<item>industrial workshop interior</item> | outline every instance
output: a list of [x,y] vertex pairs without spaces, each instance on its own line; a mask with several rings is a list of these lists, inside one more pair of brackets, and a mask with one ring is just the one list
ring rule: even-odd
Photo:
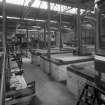
[[105,105],[105,0],[0,0],[0,105]]

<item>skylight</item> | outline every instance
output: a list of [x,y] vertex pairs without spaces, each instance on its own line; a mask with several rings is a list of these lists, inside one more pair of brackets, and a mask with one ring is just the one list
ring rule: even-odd
[[[70,6],[61,5],[53,3],[51,3],[51,10],[63,13],[68,14],[76,14],[77,13],[76,10],[77,12],[76,8],[72,8],[72,10]],[[33,4],[30,6],[36,8],[47,9],[47,2],[46,1],[38,0],[34,0]],[[7,3],[16,4],[17,5],[21,5],[28,6],[29,2],[33,1],[31,0],[6,0]],[[3,0],[0,0],[1,1]]]
[[6,0],[7,3],[15,4],[19,5],[23,5],[24,1],[25,0]]

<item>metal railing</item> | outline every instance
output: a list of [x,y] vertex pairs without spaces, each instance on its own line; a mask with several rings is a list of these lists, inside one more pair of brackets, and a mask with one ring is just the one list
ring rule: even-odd
[[1,80],[0,93],[0,105],[5,105],[5,85],[6,81],[5,76],[6,72],[5,74],[6,66],[6,0],[3,0],[2,3],[2,10],[3,18],[2,31],[2,41],[4,54],[3,55],[2,69],[1,74]]
[[0,105],[5,105],[5,82],[6,84],[5,80],[5,76],[6,64],[6,54],[4,52],[3,57],[2,67],[1,76],[1,80],[0,93]]

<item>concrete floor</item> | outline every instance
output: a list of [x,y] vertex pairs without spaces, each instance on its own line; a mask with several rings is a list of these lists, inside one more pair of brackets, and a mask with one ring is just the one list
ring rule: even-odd
[[24,63],[24,76],[26,80],[27,83],[35,80],[36,82],[36,97],[34,97],[32,102],[31,105],[76,105],[76,101],[71,93],[67,92],[69,91],[67,90],[65,85],[51,80],[45,73],[41,71],[39,67],[37,67],[33,64],[31,64],[27,62],[28,63]]

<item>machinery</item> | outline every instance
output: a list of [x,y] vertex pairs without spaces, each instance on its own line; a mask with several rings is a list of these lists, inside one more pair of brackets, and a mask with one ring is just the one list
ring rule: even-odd
[[95,69],[97,73],[94,79],[95,81],[91,84],[92,83],[87,83],[83,90],[81,94],[78,103],[77,101],[77,105],[105,105],[105,0],[95,0],[95,6],[94,10],[95,8],[96,20],[97,20],[96,23],[96,46],[95,51],[96,49],[95,53],[96,51],[95,56]]
[[97,20],[96,27],[96,32],[97,30],[96,35],[96,49],[95,53],[96,51],[95,60],[95,68],[98,73],[98,74],[96,78],[96,84],[100,87],[104,89],[105,89],[105,0],[95,0],[95,11]]

